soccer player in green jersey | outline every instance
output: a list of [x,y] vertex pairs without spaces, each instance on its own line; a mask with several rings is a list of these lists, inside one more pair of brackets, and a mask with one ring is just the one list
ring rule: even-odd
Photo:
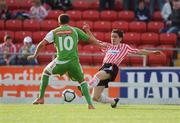
[[89,93],[89,90],[88,85],[84,80],[84,75],[79,62],[77,47],[78,47],[78,43],[79,39],[83,40],[84,41],[88,41],[93,44],[101,46],[101,43],[97,41],[94,37],[91,37],[78,28],[70,26],[68,24],[70,20],[69,16],[66,14],[61,14],[58,19],[60,26],[50,31],[45,37],[37,46],[36,50],[34,54],[28,57],[28,60],[35,59],[38,55],[41,49],[49,43],[54,43],[55,46],[57,51],[57,58],[47,65],[44,70],[42,75],[40,87],[40,94],[38,98],[32,103],[35,104],[44,104],[44,96],[46,88],[48,84],[50,75],[57,74],[62,75],[66,73],[68,73],[68,75],[72,80],[80,82],[80,86],[83,94],[88,104],[88,108],[90,109],[94,109],[94,108],[91,97]]

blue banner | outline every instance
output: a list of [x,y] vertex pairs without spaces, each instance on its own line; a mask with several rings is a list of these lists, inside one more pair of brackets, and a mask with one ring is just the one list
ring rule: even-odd
[[143,85],[144,83],[155,84],[161,83],[166,84],[172,83],[177,84],[179,84],[179,87],[158,87],[160,86],[154,87],[149,86],[147,87],[121,87],[120,90],[120,97],[123,98],[138,99],[136,98],[151,99],[155,98],[162,99],[180,99],[180,68],[139,68],[141,69],[135,68],[121,68],[120,71],[120,82],[131,83],[137,83],[141,85],[142,84]]

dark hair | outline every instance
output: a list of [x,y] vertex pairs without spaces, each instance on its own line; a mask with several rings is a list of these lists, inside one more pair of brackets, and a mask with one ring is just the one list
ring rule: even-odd
[[12,39],[10,35],[6,34],[4,37],[4,39],[5,41],[9,39]]
[[58,18],[58,22],[61,24],[65,24],[69,23],[70,19],[69,15],[65,14],[61,14]]
[[139,0],[138,3],[142,3],[141,2],[145,3],[145,1],[143,0]]
[[122,30],[118,29],[114,29],[113,28],[112,33],[117,33],[120,38],[123,38],[124,34],[124,32]]

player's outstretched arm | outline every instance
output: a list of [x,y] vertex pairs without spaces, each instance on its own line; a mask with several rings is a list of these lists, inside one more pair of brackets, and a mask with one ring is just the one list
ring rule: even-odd
[[106,48],[107,46],[108,45],[104,42],[98,40],[92,37],[90,37],[89,41],[93,44],[98,46],[102,48]]
[[38,55],[41,49],[49,43],[45,40],[42,40],[37,46],[35,51],[33,55],[28,56],[27,59],[30,60],[35,59]]
[[89,41],[90,39],[90,43],[91,42],[95,45],[97,45],[101,47],[106,47],[107,46],[106,43],[105,43],[101,41],[97,40],[91,31],[89,25],[87,24],[86,23],[83,27],[83,28],[85,31],[90,37]]
[[96,39],[94,35],[92,33],[88,24],[84,24],[83,27],[84,31],[90,36],[95,39]]
[[142,50],[138,50],[140,51],[135,54],[142,55],[147,55],[151,53],[156,55],[160,55],[160,54],[164,55],[165,54],[161,51],[156,50],[158,51],[147,50],[143,49]]

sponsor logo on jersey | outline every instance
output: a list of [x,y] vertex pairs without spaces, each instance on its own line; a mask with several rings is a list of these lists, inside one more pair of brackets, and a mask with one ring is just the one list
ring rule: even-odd
[[72,34],[72,30],[63,30],[56,32],[56,35],[67,35]]
[[114,55],[119,53],[119,50],[109,50],[106,52]]

